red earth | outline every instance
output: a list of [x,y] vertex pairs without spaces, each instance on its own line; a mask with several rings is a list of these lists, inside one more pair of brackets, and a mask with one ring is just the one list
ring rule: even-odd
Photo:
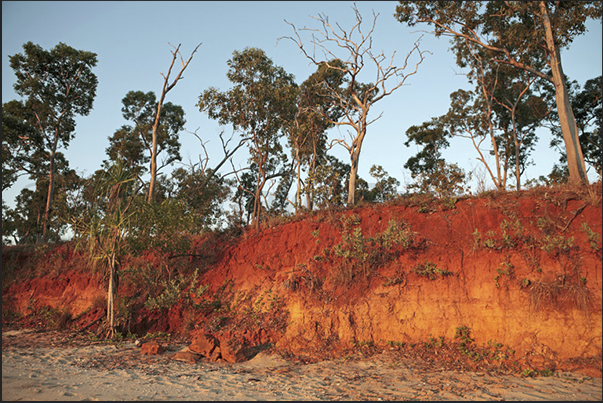
[[[490,192],[453,201],[438,200],[425,196],[406,196],[384,204],[364,204],[354,208],[322,211],[266,221],[260,230],[248,229],[236,236],[225,233],[193,238],[189,253],[170,257],[154,252],[124,258],[116,311],[121,331],[143,335],[154,332],[167,332],[188,339],[205,332],[221,337],[238,337],[249,346],[269,344],[289,354],[311,360],[340,356],[354,348],[409,348],[419,345],[430,354],[452,344],[473,363],[485,359],[518,362],[521,368],[549,369],[578,367],[587,362],[595,376],[601,376],[602,332],[602,223],[601,182],[582,188],[540,188],[516,192]],[[3,246],[3,323],[36,326],[66,326],[84,331],[98,330],[106,311],[106,283],[101,273],[72,242],[37,250]],[[168,278],[177,285],[180,298],[157,310],[144,307],[144,301],[161,293]],[[199,279],[190,286],[196,268]]]

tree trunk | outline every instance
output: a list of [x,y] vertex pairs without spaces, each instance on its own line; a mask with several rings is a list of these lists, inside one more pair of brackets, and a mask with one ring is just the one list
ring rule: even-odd
[[348,206],[353,206],[355,203],[355,186],[358,167],[358,163],[360,151],[360,147],[356,147],[351,153],[351,165],[349,182],[348,193]]
[[150,176],[151,176],[149,185],[148,202],[151,203],[154,201],[155,189],[156,185],[157,163],[157,132],[159,124],[159,118],[163,100],[164,94],[162,96],[158,104],[158,108],[155,121],[153,126],[152,133],[152,150],[150,172]]
[[566,85],[563,74],[559,49],[555,42],[546,4],[541,1],[540,6],[542,14],[545,31],[547,47],[550,55],[550,66],[552,70],[553,79],[553,83],[555,87],[555,95],[561,128],[566,149],[567,159],[570,178],[570,183],[575,184],[588,184],[584,159],[578,135],[576,122],[570,102]]
[[263,169],[263,163],[258,165],[258,182],[256,186],[254,205],[254,214],[253,223],[255,228],[259,231],[260,227],[261,205],[261,196],[263,187],[266,181],[265,177],[266,177],[265,173]]
[[54,152],[51,152],[50,160],[49,175],[48,174],[49,181],[48,188],[46,205],[44,215],[42,233],[42,240],[45,241],[47,240],[47,230],[49,225],[50,215],[51,208],[54,196],[55,180],[55,163]]
[[107,320],[109,327],[109,331],[112,339],[115,333],[115,320],[114,316],[115,306],[115,295],[117,294],[116,263],[116,258],[114,255],[110,257],[109,264],[109,280],[107,300]]
[[296,214],[298,214],[301,208],[302,199],[301,192],[301,165],[300,152],[299,147],[296,147],[296,154],[297,168],[296,172],[297,178],[297,185],[296,204],[295,208],[296,210]]
[[352,206],[355,205],[355,186],[357,173],[358,169],[359,157],[363,140],[366,134],[366,117],[368,112],[368,108],[363,108],[363,116],[361,117],[358,126],[358,134],[352,143],[351,149],[349,148],[351,160],[350,174],[348,192],[348,206]]
[[153,140],[152,153],[150,171],[151,178],[150,179],[148,197],[147,199],[149,203],[152,203],[154,200],[156,178],[157,162],[156,164],[157,151],[157,146],[155,138],[155,134],[153,134]]
[[[317,146],[316,139],[313,139],[313,152],[311,161],[308,168],[308,176],[314,176],[316,170],[317,150]],[[314,201],[314,181],[309,182],[309,186],[308,190],[306,194],[307,207],[308,211],[313,211]]]

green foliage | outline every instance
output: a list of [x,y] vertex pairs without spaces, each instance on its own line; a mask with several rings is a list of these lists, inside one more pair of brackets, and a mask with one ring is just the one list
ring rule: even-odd
[[320,208],[326,208],[344,205],[347,198],[347,190],[346,183],[349,176],[349,165],[341,162],[337,158],[330,156],[325,156],[325,163],[319,165],[311,172],[309,172],[304,186],[301,191],[311,197],[312,204]]
[[540,375],[545,377],[549,377],[553,375],[554,374],[554,370],[549,368],[545,368],[545,369],[539,371]]
[[311,232],[312,237],[315,238],[316,238],[316,244],[319,244],[320,242],[319,235],[319,231],[318,229],[316,230]]
[[[152,131],[156,115],[158,103],[154,92],[129,91],[122,100],[122,112],[124,119],[133,123],[133,125],[124,125],[109,138],[110,145],[106,150],[109,160],[104,162],[105,167],[122,160],[127,169],[139,176],[146,172],[145,165],[150,163],[151,157]],[[157,130],[157,156],[166,155],[158,169],[181,160],[180,151],[179,133],[185,125],[184,110],[179,106],[168,102],[163,104],[161,110],[160,123]]]
[[481,246],[481,241],[482,237],[481,236],[481,232],[476,228],[472,234],[474,238],[474,240],[473,249],[475,250]]
[[[549,113],[545,104],[553,101],[545,99],[538,103],[531,102],[537,95],[523,94],[526,105],[522,108],[518,107],[520,96],[512,94],[533,80],[544,87],[554,83],[555,91],[565,91],[566,86],[560,64],[551,61],[551,55],[558,55],[561,48],[569,46],[575,37],[586,32],[586,19],[601,19],[601,2],[556,3],[542,2],[451,2],[428,1],[402,1],[396,8],[395,18],[412,27],[418,24],[433,25],[435,36],[445,35],[452,37],[452,47],[460,67],[472,67],[468,77],[471,81],[478,80],[484,87],[493,83],[501,83],[497,95],[494,88],[484,88],[483,92],[489,94],[488,98],[455,114],[462,119],[454,119],[462,125],[451,127],[470,133],[474,143],[486,138],[488,131],[483,120],[488,120],[491,135],[494,122],[501,125],[503,136],[491,143],[497,158],[516,165],[517,187],[520,175],[527,162],[525,157],[535,141],[534,129],[540,119]],[[576,134],[570,130],[569,116],[574,115],[568,102],[556,106],[565,113],[558,115],[564,122],[567,153],[571,158],[569,162],[571,178],[574,183],[586,180],[583,166],[573,145],[579,141]],[[518,101],[513,107],[505,110],[494,120],[490,114],[504,106],[500,100],[506,98]],[[492,175],[499,189],[505,189],[506,173],[496,178]],[[505,138],[504,128],[512,128],[513,138]],[[520,144],[526,148],[522,157],[516,147]],[[497,166],[506,168],[510,165],[498,160]],[[557,102],[567,98],[556,95]],[[550,35],[554,37],[554,41],[545,40]],[[498,75],[502,72],[513,80]],[[471,108],[478,113],[471,116]],[[489,113],[483,116],[486,109]],[[467,40],[468,32],[471,40]]]
[[282,68],[274,64],[261,49],[247,47],[242,51],[234,51],[233,56],[227,63],[229,67],[227,77],[235,85],[232,89],[223,93],[212,87],[202,93],[197,104],[200,111],[208,114],[209,118],[218,120],[220,124],[231,124],[235,130],[242,132],[243,137],[249,138],[250,161],[257,166],[254,189],[246,188],[253,196],[253,218],[258,229],[261,210],[261,197],[263,188],[267,180],[267,174],[277,174],[279,163],[286,161],[280,142],[284,122],[291,121],[295,111],[295,102],[298,89],[293,77]]
[[342,238],[342,243],[336,245],[333,249],[333,251],[337,257],[350,258],[364,263],[368,257],[367,245],[368,241],[363,235],[362,230],[359,226],[360,222],[359,216],[352,214],[348,216],[342,216],[341,220],[343,225]]
[[165,254],[182,254],[189,250],[190,240],[186,234],[194,232],[194,220],[190,217],[191,213],[183,201],[174,198],[170,198],[154,203],[148,203],[145,197],[141,195],[134,200],[134,208],[136,212],[136,224],[131,226],[130,231],[131,236],[128,240],[130,248],[133,252],[140,252],[153,249]]
[[557,256],[560,254],[566,254],[573,248],[574,244],[574,237],[567,238],[563,235],[559,235],[555,236],[545,235],[541,242],[542,243],[541,248],[543,250],[547,253]]
[[593,251],[597,252],[599,249],[598,243],[600,238],[598,234],[592,230],[586,222],[581,223],[581,229],[585,234]]
[[[603,101],[601,96],[602,88],[602,75],[586,81],[582,90],[576,80],[568,83],[569,97],[579,133],[579,140],[585,161],[592,166],[601,177],[603,168],[603,116],[602,105]],[[559,150],[560,156],[559,161],[564,168],[555,165],[553,171],[548,175],[548,179],[541,177],[544,182],[549,184],[558,183],[566,183],[568,174],[567,169],[567,155],[564,148],[559,146],[563,143],[563,137],[559,123],[557,112],[554,108],[550,117],[552,138],[550,146]],[[562,175],[557,171],[562,170]]]
[[79,243],[87,243],[89,258],[94,262],[102,261],[105,265],[105,271],[108,277],[107,320],[109,327],[108,336],[115,337],[115,300],[118,290],[121,262],[125,254],[129,251],[128,236],[134,225],[136,212],[133,203],[137,195],[134,177],[119,163],[108,168],[94,184],[95,192],[97,198],[84,209],[73,211],[71,221]]
[[503,240],[503,246],[509,249],[514,248],[523,238],[523,234],[524,228],[521,223],[519,219],[514,220],[516,221],[508,222],[507,220],[503,220],[500,224],[502,240]]
[[553,233],[553,232],[557,230],[557,227],[555,223],[549,216],[544,216],[546,217],[539,217],[537,220],[537,227],[547,235],[549,235]]
[[376,180],[376,182],[372,189],[361,192],[357,192],[359,200],[364,200],[370,202],[383,202],[391,200],[397,196],[397,187],[401,184],[396,178],[390,177],[388,173],[379,165],[372,165],[368,173]]
[[[298,210],[302,205],[302,192],[306,194],[307,201],[306,208],[311,211],[314,207],[314,192],[312,184],[305,180],[304,190],[301,189],[301,170],[307,167],[308,177],[313,179],[314,183],[321,182],[318,177],[325,176],[323,172],[316,175],[316,170],[328,163],[331,157],[327,155],[327,137],[326,130],[334,126],[334,122],[338,121],[344,112],[333,98],[329,88],[333,89],[341,87],[347,81],[343,71],[329,67],[326,63],[322,63],[317,66],[317,71],[302,83],[297,94],[297,108],[293,119],[286,123],[285,128],[294,159],[298,167],[297,171],[298,191],[295,203]],[[343,62],[336,60],[329,62],[334,66],[344,67]],[[350,172],[348,166],[346,172]]]
[[268,312],[280,309],[283,305],[283,302],[279,296],[270,289],[266,290],[260,294],[252,306],[253,312],[258,313],[265,311],[269,311]]
[[430,280],[435,280],[439,276],[443,276],[441,277],[452,275],[453,273],[447,270],[438,268],[436,264],[431,262],[427,261],[425,263],[419,264],[412,269],[417,275],[422,276],[429,277]]
[[128,247],[126,234],[132,229],[132,225],[135,220],[134,202],[136,197],[135,179],[120,165],[114,165],[105,171],[98,179],[96,177],[92,184],[94,188],[93,193],[98,196],[83,208],[73,211],[70,218],[77,239],[88,242],[90,257],[94,260],[102,259],[107,261],[111,261],[124,255],[127,251]]
[[526,377],[534,377],[537,373],[537,372],[529,368],[525,369],[520,373],[521,376]]
[[[4,207],[2,211],[3,228],[3,240],[8,242],[8,237],[12,237],[15,244],[35,244],[41,240],[43,231],[41,217],[47,204],[48,188],[48,175],[37,178],[34,189],[23,188],[16,198],[16,204],[14,208]],[[46,229],[46,241],[56,243],[61,241],[61,237],[67,233],[69,229],[68,220],[72,207],[70,200],[72,194],[76,192],[81,184],[81,180],[74,170],[70,169],[62,154],[58,152],[55,158],[57,169],[54,179],[55,183],[55,195],[53,199],[53,213],[50,217]]]
[[2,104],[2,190],[10,188],[14,183],[18,177],[28,172],[34,177],[42,175],[43,156],[39,153],[44,148],[42,135],[35,125],[35,117],[33,112],[22,101],[13,100]]
[[425,346],[428,348],[439,348],[443,347],[445,343],[445,339],[444,336],[439,336],[436,340],[436,338],[430,335],[429,339],[426,343],[425,341]]
[[167,184],[164,199],[175,198],[181,203],[183,212],[187,217],[189,224],[187,231],[197,233],[205,229],[215,228],[219,223],[223,213],[222,206],[231,194],[231,187],[235,185],[231,180],[224,178],[211,169],[204,170],[194,165],[187,169],[180,167],[172,171],[170,179]]
[[518,248],[523,244],[530,241],[531,238],[525,236],[524,233],[525,229],[518,218],[513,221],[508,221],[505,219],[500,224],[500,238],[495,231],[489,230],[483,237],[479,230],[476,228],[472,234],[474,238],[473,248],[476,249],[481,247],[482,248],[497,250],[510,249],[514,249]]
[[[77,115],[88,115],[92,108],[98,82],[97,78],[91,69],[97,65],[97,57],[95,53],[77,50],[61,42],[48,52],[30,41],[23,45],[24,54],[16,54],[9,57],[11,67],[14,71],[17,79],[14,88],[17,94],[23,97],[25,101],[11,101],[9,115],[11,120],[7,122],[7,146],[12,147],[13,155],[8,162],[8,180],[12,180],[17,171],[25,170],[32,180],[39,180],[46,174],[48,194],[40,221],[42,236],[48,240],[47,232],[54,206],[55,182],[58,169],[67,165],[62,155],[56,160],[58,149],[67,147],[75,134],[75,119]],[[5,133],[3,131],[3,151]],[[21,134],[19,129],[25,129]]]
[[386,282],[383,285],[384,287],[398,285],[396,284],[400,284],[404,281],[403,280],[402,276],[396,276],[392,278],[388,278]]
[[369,340],[358,341],[356,340],[351,340],[351,345],[356,348],[369,347],[369,348],[374,346],[374,342]]
[[396,246],[400,246],[404,249],[408,249],[414,244],[416,233],[411,230],[409,224],[405,222],[394,220],[389,220],[388,225],[385,231],[379,235],[379,233],[375,238],[376,242],[383,248],[386,250],[393,248]]
[[402,348],[406,346],[406,344],[405,342],[395,341],[387,341],[387,344],[391,347]]
[[[164,290],[156,297],[150,297],[145,303],[146,308],[152,310],[168,310],[181,300],[186,306],[191,306],[197,309],[203,309],[212,306],[212,303],[205,299],[204,296],[210,284],[202,285],[196,285],[199,276],[198,269],[195,269],[191,279],[179,274],[170,281],[163,280],[161,283]],[[187,292],[184,291],[188,288]]]
[[342,242],[330,249],[325,247],[321,256],[315,256],[313,260],[317,262],[338,260],[334,263],[336,269],[334,273],[335,282],[342,285],[350,285],[352,281],[360,275],[367,279],[375,268],[396,257],[402,251],[415,246],[415,239],[416,233],[412,231],[407,223],[394,220],[389,221],[386,230],[371,237],[365,236],[360,225],[360,217],[355,214],[341,216],[340,220],[342,227]]
[[514,277],[514,270],[513,272],[514,267],[511,263],[507,256],[507,259],[501,263],[500,268],[499,266],[496,270],[498,274],[495,278],[496,288],[500,287],[500,285],[499,281],[502,275],[503,276],[507,276]]
[[448,164],[442,159],[428,163],[421,162],[419,158],[433,158],[427,151],[424,156],[411,157],[403,167],[411,170],[411,176],[415,181],[408,186],[408,190],[414,190],[421,193],[433,194],[447,203],[449,208],[454,206],[453,200],[456,200],[455,196],[463,194],[468,190],[468,182],[472,174],[467,175],[457,164]]
[[475,347],[471,344],[475,341],[470,337],[471,330],[468,326],[465,325],[458,327],[457,326],[454,338],[459,340],[459,344],[456,348],[461,351],[462,354],[467,356],[474,361],[478,361],[484,357],[484,355],[478,351],[475,351]]
[[461,326],[456,328],[455,334],[454,338],[459,340],[460,345],[465,347],[470,345],[475,340],[471,338],[471,330],[468,326],[464,325]]

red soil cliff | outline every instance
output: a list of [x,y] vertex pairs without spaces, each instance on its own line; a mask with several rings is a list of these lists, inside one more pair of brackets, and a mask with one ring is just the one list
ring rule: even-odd
[[[600,364],[602,342],[601,183],[580,190],[544,189],[505,193],[491,193],[447,203],[419,197],[407,197],[392,203],[369,205],[338,211],[321,211],[245,233],[228,241],[197,239],[191,257],[167,260],[166,270],[184,260],[174,272],[201,267],[198,284],[208,285],[206,305],[177,303],[165,315],[142,307],[131,312],[128,327],[137,331],[170,331],[190,335],[206,332],[234,334],[244,328],[256,343],[269,341],[294,354],[321,356],[325,350],[336,352],[350,345],[368,344],[380,346],[423,342],[432,337],[453,340],[461,327],[469,328],[476,344],[499,343],[515,351],[516,356],[533,356],[542,361],[558,362],[570,359],[595,357]],[[13,311],[27,316],[30,305],[68,308],[74,318],[89,315],[93,306],[97,316],[102,315],[103,278],[81,270],[83,259],[65,245],[52,254],[53,272],[37,278],[18,278],[3,287],[3,312]],[[149,295],[149,290],[142,291],[125,277],[119,290],[129,297]],[[26,259],[10,248],[3,248],[3,263]]]

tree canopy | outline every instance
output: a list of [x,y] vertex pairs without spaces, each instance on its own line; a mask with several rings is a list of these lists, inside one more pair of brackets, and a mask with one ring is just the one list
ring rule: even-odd
[[230,124],[245,137],[249,137],[249,149],[251,162],[258,167],[255,189],[253,190],[254,208],[253,216],[255,224],[259,226],[262,190],[269,178],[266,168],[275,166],[275,161],[271,161],[271,157],[284,160],[281,143],[279,141],[285,122],[290,120],[295,110],[295,100],[298,89],[293,76],[287,73],[282,67],[275,66],[262,49],[249,48],[233,52],[233,56],[227,63],[229,67],[227,74],[228,79],[234,84],[233,88],[225,92],[221,92],[212,87],[202,93],[197,105],[201,111],[207,113],[210,118],[218,120],[222,125]]
[[[75,115],[88,115],[92,108],[98,83],[97,77],[91,70],[97,63],[97,55],[91,52],[75,49],[61,42],[49,51],[31,42],[23,44],[24,53],[10,56],[10,66],[14,70],[17,80],[14,86],[16,93],[25,99],[18,108],[16,104],[12,105],[12,116],[20,119],[20,123],[28,128],[20,139],[24,144],[18,148],[24,149],[30,147],[36,159],[47,159],[46,172],[48,179],[48,186],[45,209],[42,224],[42,238],[46,238],[46,232],[50,217],[55,191],[56,157],[58,148],[66,148],[75,135]],[[35,162],[36,167],[42,167],[42,164]]]
[[[124,118],[133,124],[123,126],[119,129],[109,138],[110,144],[106,151],[109,158],[105,163],[123,161],[127,169],[139,176],[144,172],[150,172],[150,167],[146,167],[150,162],[152,156],[153,140],[153,129],[157,108],[157,100],[154,92],[129,91],[122,100],[122,113]],[[157,130],[157,156],[165,156],[157,167],[157,172],[169,165],[181,160],[179,136],[186,122],[184,118],[185,113],[181,106],[167,102],[162,106],[160,123]]]
[[584,33],[586,19],[602,19],[602,3],[597,1],[578,2],[574,1],[561,2],[557,1],[478,1],[474,2],[426,1],[400,1],[394,15],[399,21],[412,27],[420,23],[425,23],[433,27],[435,36],[450,36],[453,50],[457,56],[457,64],[462,65],[462,57],[467,48],[467,44],[472,44],[483,49],[494,62],[511,66],[525,71],[537,78],[551,82],[555,88],[555,97],[559,114],[559,119],[567,154],[570,179],[573,183],[588,183],[584,160],[578,137],[575,119],[569,100],[561,63],[560,49],[568,47],[576,36]]

